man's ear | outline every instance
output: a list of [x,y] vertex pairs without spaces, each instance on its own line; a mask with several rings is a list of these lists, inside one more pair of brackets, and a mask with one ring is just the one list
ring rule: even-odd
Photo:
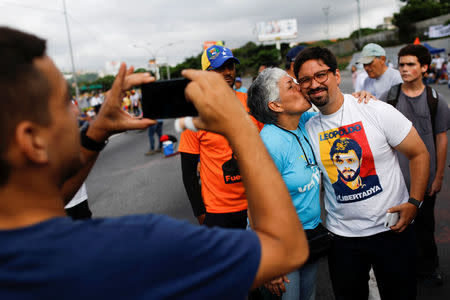
[[341,81],[341,75],[339,69],[336,69],[335,74],[336,79],[337,81],[337,85],[339,85]]
[[282,112],[284,111],[280,102],[278,101],[270,101],[268,104],[269,109],[275,112]]
[[425,74],[429,68],[429,66],[425,64],[423,65],[421,65],[421,70],[422,74]]
[[29,121],[23,121],[18,124],[15,131],[15,141],[20,152],[22,152],[26,157],[29,160],[39,164],[43,164],[47,163],[49,158],[48,151],[48,139],[46,135],[46,130],[41,126]]

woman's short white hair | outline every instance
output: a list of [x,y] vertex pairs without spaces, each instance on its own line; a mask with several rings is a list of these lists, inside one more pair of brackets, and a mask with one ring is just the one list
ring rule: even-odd
[[270,102],[279,101],[279,82],[282,77],[288,76],[287,72],[279,68],[266,68],[259,74],[250,87],[248,91],[248,100],[247,104],[250,110],[250,114],[254,116],[259,121],[265,124],[272,124],[277,122],[277,114],[271,110],[268,105]]

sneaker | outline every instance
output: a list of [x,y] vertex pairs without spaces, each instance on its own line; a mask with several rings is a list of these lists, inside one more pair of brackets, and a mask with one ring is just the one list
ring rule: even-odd
[[146,153],[144,154],[147,156],[152,155],[156,153],[156,151],[154,150],[150,150]]
[[429,273],[423,275],[421,279],[422,279],[424,285],[428,287],[438,287],[443,286],[443,278],[441,272],[437,269],[435,269],[435,270]]

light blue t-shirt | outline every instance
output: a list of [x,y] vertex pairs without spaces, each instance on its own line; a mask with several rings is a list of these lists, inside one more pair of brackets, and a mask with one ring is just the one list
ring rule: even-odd
[[247,93],[247,88],[243,87],[245,86],[240,86],[242,87],[238,89],[235,89],[236,91],[244,93]]
[[305,127],[305,123],[313,116],[318,113],[313,112],[304,112],[299,122],[299,128],[291,132],[297,136],[301,143],[308,159],[313,166],[308,166],[305,156],[297,140],[293,135],[278,127],[272,124],[266,124],[260,133],[260,135],[268,151],[281,174],[283,179],[286,184],[300,220],[302,222],[304,229],[313,229],[321,222],[320,217],[319,188],[320,182],[320,172],[316,162],[311,148],[305,140],[308,136]]

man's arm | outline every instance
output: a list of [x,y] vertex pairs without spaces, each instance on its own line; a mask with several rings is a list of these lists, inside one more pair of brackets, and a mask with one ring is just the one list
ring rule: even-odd
[[248,206],[252,216],[253,229],[259,237],[261,248],[261,261],[252,287],[258,287],[274,277],[286,274],[300,267],[307,259],[309,250],[305,234],[297,215],[288,191],[278,171],[259,136],[256,127],[251,125],[252,121],[242,105],[220,75],[213,72],[190,70],[185,70],[182,75],[191,80],[185,91],[187,98],[192,100],[199,113],[199,117],[193,119],[194,125],[199,129],[204,129],[224,135],[236,155],[246,191]]
[[443,179],[446,161],[448,143],[447,134],[445,131],[440,133],[436,134],[435,138],[436,144],[436,163],[437,165],[435,177],[433,181],[429,193],[430,197],[431,196],[440,191],[442,186]]
[[[400,144],[395,147],[395,149],[406,156],[409,160],[411,182],[410,187],[410,197],[422,201],[424,196],[428,181],[429,173],[429,154],[425,145],[413,126],[410,131]],[[400,219],[396,225],[390,228],[394,231],[402,232],[413,220],[417,213],[417,208],[412,204],[408,203],[404,203],[391,208],[387,212],[400,212]]]
[[189,199],[195,216],[198,220],[200,224],[203,224],[205,216],[206,211],[202,197],[201,192],[201,188],[199,183],[199,179],[197,175],[197,167],[199,159],[199,155],[181,152],[181,162],[183,183],[187,194]]
[[[157,123],[153,120],[147,119],[140,119],[132,117],[121,109],[121,102],[123,97],[123,93],[134,86],[150,82],[156,80],[147,73],[133,73],[134,67],[127,69],[125,64],[122,64],[111,89],[108,93],[96,119],[90,125],[86,135],[93,140],[100,143],[105,141],[114,133],[122,132],[127,130],[140,129],[144,129],[151,125]],[[87,177],[95,162],[99,153],[82,148],[82,156],[84,164],[77,174],[67,180],[61,189],[65,202],[68,203],[78,190]]]

